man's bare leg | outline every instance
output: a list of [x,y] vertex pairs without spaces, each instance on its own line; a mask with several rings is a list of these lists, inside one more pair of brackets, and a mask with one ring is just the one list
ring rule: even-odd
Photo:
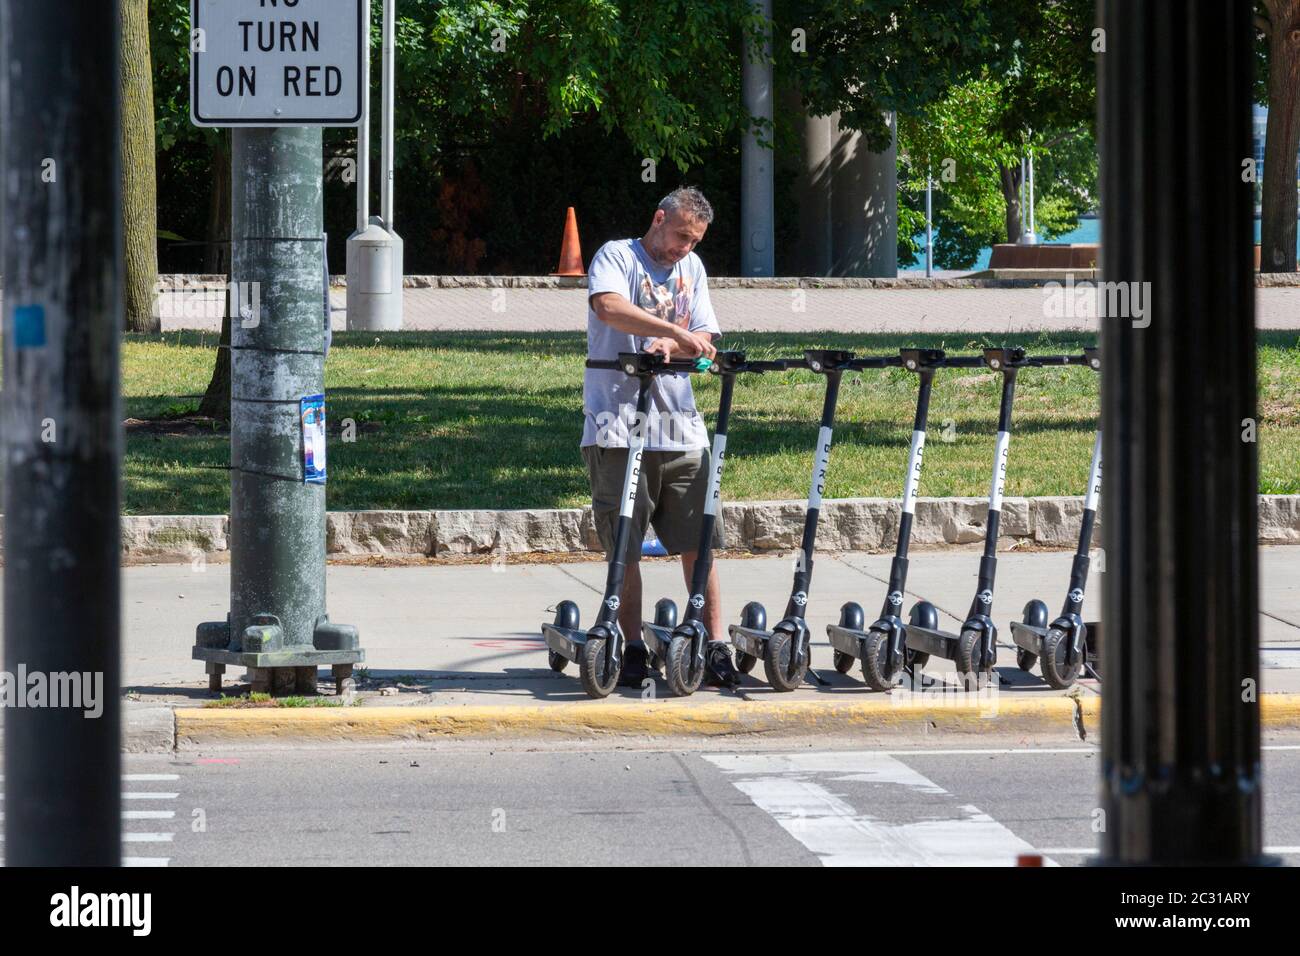
[[620,600],[618,618],[625,642],[642,641],[641,625],[642,621],[642,583],[639,562],[633,562],[626,565],[623,588]]
[[[705,593],[705,605],[703,609],[703,620],[712,641],[727,641],[727,631],[723,623],[721,604],[719,579],[716,565],[711,565]],[[698,553],[693,551],[682,553],[682,566],[688,592],[691,586]]]

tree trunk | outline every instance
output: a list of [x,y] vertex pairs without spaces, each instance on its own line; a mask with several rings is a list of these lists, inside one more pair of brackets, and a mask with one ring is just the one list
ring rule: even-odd
[[1007,242],[1016,244],[1021,234],[1021,206],[1019,193],[1021,176],[1019,164],[1009,167],[999,164],[999,176],[1000,186],[1006,205],[1006,216]]
[[[211,275],[224,275],[229,283],[230,249],[231,193],[230,132],[222,129],[213,146],[211,156],[212,181],[208,220],[208,244],[204,257],[205,271]],[[213,373],[200,405],[199,414],[218,420],[228,422],[230,418],[231,368],[229,347],[231,339],[231,307],[228,294],[223,312],[222,329]]]
[[227,423],[230,419],[231,370],[229,345],[231,340],[231,309],[227,300],[227,308],[223,309],[222,329],[220,339],[221,346],[218,350],[214,370],[199,408],[199,414]]
[[1270,18],[1268,94],[1269,98],[1261,204],[1261,243],[1260,268],[1262,272],[1295,272],[1297,267],[1297,151],[1300,147],[1300,0],[1267,0]]
[[148,18],[148,0],[121,0],[120,11],[121,44],[120,67],[121,99],[121,160],[123,183],[123,216],[125,279],[125,329],[132,332],[157,332],[161,330],[161,319],[154,311],[158,268],[156,214],[155,128]]
[[221,129],[214,140],[210,156],[211,189],[208,215],[207,242],[204,258],[204,273],[211,275],[228,275],[231,254],[229,245],[231,206],[230,184],[231,180],[230,129]]

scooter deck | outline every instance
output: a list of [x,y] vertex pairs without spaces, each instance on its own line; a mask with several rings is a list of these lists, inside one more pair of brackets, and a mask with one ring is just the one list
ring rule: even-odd
[[642,622],[642,636],[648,650],[657,656],[663,657],[672,638],[673,630],[650,622]]
[[1010,624],[1013,641],[1016,646],[1037,656],[1041,656],[1043,640],[1047,633],[1048,629],[1012,620]]
[[930,629],[911,624],[905,625],[906,643],[907,648],[947,659],[955,659],[958,636],[947,632]]
[[749,628],[739,625],[729,625],[729,632],[733,645],[751,656],[761,658],[764,654],[765,645],[772,635],[772,631]]
[[[1038,656],[1042,656],[1042,643],[1049,628],[1041,628],[1018,621],[1010,621],[1013,640],[1016,646]],[[1085,642],[1087,662],[1091,664],[1098,664],[1100,660],[1100,637],[1101,622],[1084,622],[1087,632]]]
[[576,662],[581,650],[587,639],[587,631],[580,629],[572,629],[558,625],[543,623],[542,628],[543,635],[549,648],[567,659]]
[[839,625],[833,624],[827,626],[827,633],[831,644],[834,649],[855,658],[860,658],[862,651],[861,642],[868,638],[870,632],[843,627]]

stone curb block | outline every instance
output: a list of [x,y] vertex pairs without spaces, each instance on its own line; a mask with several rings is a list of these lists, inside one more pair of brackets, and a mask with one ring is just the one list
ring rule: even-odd
[[[389,511],[330,512],[327,516],[326,549],[330,555],[418,556],[448,557],[504,554],[597,552],[601,550],[590,507],[568,509]],[[121,534],[123,558],[135,562],[192,560],[229,551],[230,521],[226,515],[122,516]],[[715,545],[758,553],[791,552],[799,548],[804,512],[803,501],[725,502]],[[824,501],[819,523],[817,548],[822,551],[888,551],[894,545],[900,505],[897,499],[855,498]],[[1004,549],[1023,544],[1063,550],[1076,545],[1083,504],[1082,497],[1053,496],[1032,498],[1004,498],[999,546]],[[982,541],[988,506],[985,498],[918,499],[912,542],[924,546],[974,544]],[[1258,540],[1261,545],[1300,545],[1300,495],[1260,495],[1258,515]],[[1099,515],[1093,542],[1098,543],[1103,518]],[[0,515],[0,554],[3,546],[3,519]]]
[[[948,278],[900,277],[891,278],[825,277],[743,277],[709,276],[709,284],[712,289],[871,289],[894,290],[995,289],[1040,288],[1048,282],[1059,282],[1061,275],[1072,270],[1052,269],[1050,277],[990,277]],[[455,275],[405,275],[403,279],[403,288],[465,289],[469,288],[576,289],[586,288],[586,277]],[[186,274],[159,275],[159,282],[165,290],[215,286],[227,282],[226,275]],[[1284,273],[1255,273],[1256,288],[1285,288],[1300,287],[1300,275]],[[1096,270],[1079,269],[1072,272],[1078,280],[1092,280]],[[340,274],[331,276],[331,288],[346,288],[346,277]]]

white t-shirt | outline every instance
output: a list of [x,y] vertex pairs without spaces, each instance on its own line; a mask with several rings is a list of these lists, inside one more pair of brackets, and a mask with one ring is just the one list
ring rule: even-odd
[[[598,250],[588,269],[588,358],[613,361],[622,352],[641,352],[653,338],[620,332],[601,321],[590,306],[590,296],[605,292],[614,292],[661,318],[694,332],[720,334],[708,293],[706,272],[698,256],[692,251],[666,271],[654,263],[637,238],[607,242]],[[708,447],[707,430],[695,405],[689,373],[657,375],[653,380],[645,432],[645,450],[690,450]],[[634,422],[639,380],[620,371],[585,369],[583,396],[585,421],[581,446],[628,447],[628,426]]]

